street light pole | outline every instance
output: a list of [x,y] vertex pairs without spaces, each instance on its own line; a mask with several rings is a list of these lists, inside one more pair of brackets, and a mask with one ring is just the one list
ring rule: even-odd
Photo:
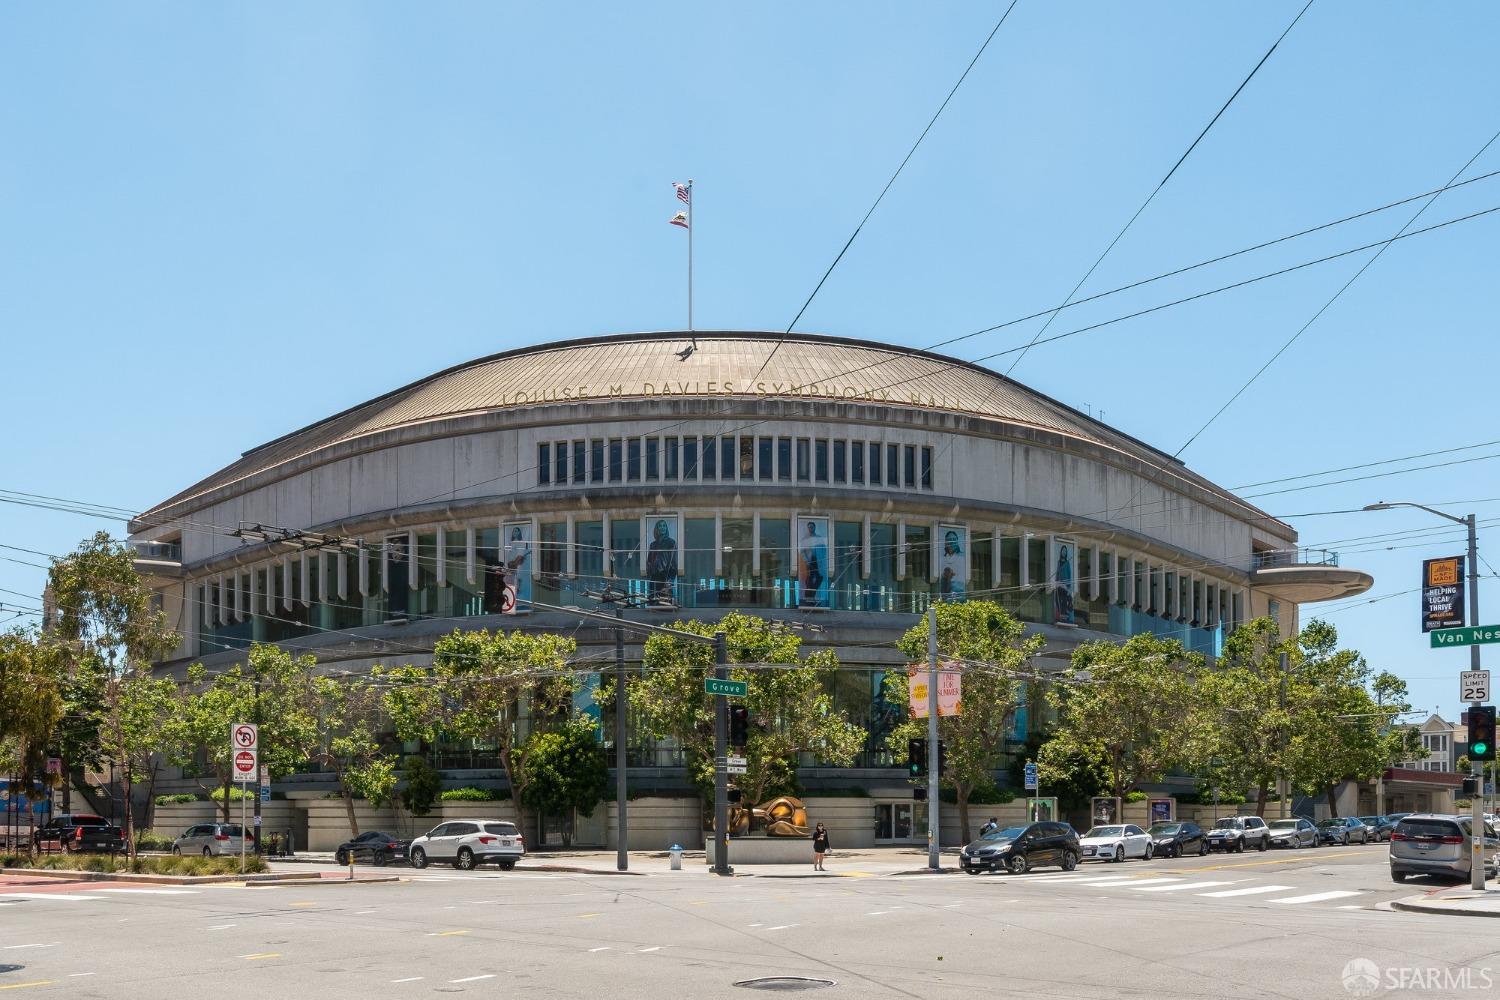
[[[725,876],[733,874],[728,862],[728,794],[727,781],[728,731],[727,698],[715,694],[715,759],[714,763],[715,779],[714,806],[715,874]],[[722,681],[728,681],[727,646],[726,632],[720,630],[714,634],[715,678]]]
[[[1477,564],[1478,560],[1476,515],[1472,513],[1462,517],[1452,515],[1425,505],[1411,502],[1380,502],[1363,507],[1365,511],[1387,510],[1396,507],[1412,507],[1464,526],[1467,533],[1467,559],[1469,594],[1469,626],[1474,627],[1480,626]],[[1471,798],[1471,889],[1482,891],[1485,887],[1483,856],[1483,841],[1484,837],[1482,767],[1481,762],[1471,761],[1471,775],[1475,779],[1476,791]],[[1481,646],[1476,643],[1470,645],[1470,670],[1481,671]],[[1471,702],[1470,708],[1478,707],[1479,702]]]
[[[628,871],[627,778],[627,707],[623,627],[617,625],[614,630],[616,670],[615,705],[615,745],[617,828],[617,870]],[[614,609],[616,618],[623,621],[623,608],[617,603]]]

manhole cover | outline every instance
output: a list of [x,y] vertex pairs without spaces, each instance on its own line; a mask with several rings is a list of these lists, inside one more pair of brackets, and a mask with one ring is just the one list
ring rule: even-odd
[[831,980],[801,977],[765,977],[735,982],[733,986],[749,989],[767,991],[801,991],[812,990],[835,986],[836,982]]

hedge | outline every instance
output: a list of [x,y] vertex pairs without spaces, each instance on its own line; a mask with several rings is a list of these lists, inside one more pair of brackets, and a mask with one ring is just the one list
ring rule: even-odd
[[[133,862],[123,855],[85,854],[40,855],[33,858],[24,855],[0,855],[0,867],[46,870],[202,876],[240,873],[240,860],[238,856],[203,857],[199,856],[138,856]],[[245,872],[255,874],[269,872],[269,867],[263,858],[251,854],[245,858]]]
[[440,801],[479,802],[487,802],[506,801],[511,798],[511,794],[508,790],[490,789],[482,789],[470,787],[443,790],[440,796]]

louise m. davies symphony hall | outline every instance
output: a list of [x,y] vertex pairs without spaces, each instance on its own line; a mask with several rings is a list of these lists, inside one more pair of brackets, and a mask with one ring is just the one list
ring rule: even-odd
[[[1299,558],[1293,528],[1198,475],[1161,451],[987,369],[936,354],[836,337],[745,333],[688,334],[601,336],[510,351],[442,371],[260,446],[144,513],[131,526],[133,544],[183,643],[159,668],[180,676],[191,661],[225,667],[257,639],[312,653],[330,669],[360,671],[378,663],[423,662],[436,637],[458,628],[517,628],[574,634],[589,661],[608,663],[614,640],[565,609],[592,606],[606,585],[642,598],[626,615],[659,622],[745,610],[788,623],[812,623],[804,644],[831,646],[844,663],[876,668],[840,672],[834,695],[870,737],[855,768],[830,768],[806,759],[800,776],[806,789],[862,787],[876,839],[894,842],[926,835],[920,809],[884,741],[904,709],[881,698],[882,669],[903,667],[893,642],[936,600],[984,597],[1003,604],[1048,640],[1042,668],[1060,666],[1078,641],[1148,632],[1174,637],[1212,657],[1235,623],[1270,613],[1286,631],[1297,628],[1299,604],[1360,593],[1372,581],[1329,557]],[[666,793],[688,787],[676,747],[632,735],[630,784]],[[451,784],[503,784],[492,748],[469,742],[423,747]],[[277,783],[279,792],[316,799],[330,784],[312,772]],[[608,828],[604,807],[576,820],[576,841],[604,843]],[[279,540],[288,532],[318,532],[355,543],[317,550]],[[1042,721],[1036,699],[1015,718],[1015,747]],[[658,839],[687,836],[665,824]],[[579,705],[598,711],[586,689]]]

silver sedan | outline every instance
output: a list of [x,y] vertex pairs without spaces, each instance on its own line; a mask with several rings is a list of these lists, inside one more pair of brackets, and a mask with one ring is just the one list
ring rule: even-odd
[[1271,838],[1271,846],[1292,848],[1315,847],[1319,845],[1319,834],[1317,829],[1309,820],[1294,818],[1273,821],[1269,826]]

